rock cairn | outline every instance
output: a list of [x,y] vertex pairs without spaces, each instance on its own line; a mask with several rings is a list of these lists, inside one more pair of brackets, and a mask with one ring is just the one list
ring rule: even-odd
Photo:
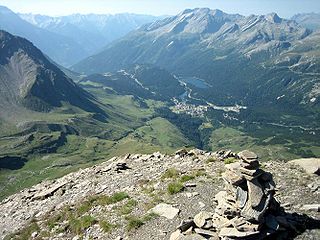
[[274,197],[276,191],[276,187],[271,173],[265,171],[259,168],[259,162],[256,154],[247,150],[239,153],[235,156],[239,161],[225,165],[226,170],[222,175],[225,182],[225,190],[220,192],[216,195],[214,200],[218,203],[214,213],[204,211],[199,213],[194,218],[182,222],[171,236],[170,240],[183,239],[255,239],[264,239],[270,236],[280,235],[287,237],[289,231],[296,230],[296,226],[302,223],[298,219],[290,214],[286,214]]

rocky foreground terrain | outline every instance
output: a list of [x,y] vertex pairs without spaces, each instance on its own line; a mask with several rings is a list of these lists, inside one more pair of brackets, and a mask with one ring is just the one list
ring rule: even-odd
[[[238,238],[228,236],[229,233],[238,234],[234,229],[229,228],[228,232],[210,235],[202,234],[206,231],[206,225],[213,229],[210,213],[222,213],[223,205],[230,200],[230,196],[222,195],[218,192],[226,190],[225,179],[234,179],[231,172],[240,166],[251,171],[244,174],[257,174],[257,168],[260,173],[265,171],[273,174],[273,181],[270,177],[264,182],[270,184],[263,191],[267,189],[268,195],[282,206],[281,211],[293,217],[292,219],[301,226],[290,224],[290,219],[286,218],[286,222],[279,223],[280,216],[276,216],[277,222],[269,221],[267,225],[280,229],[290,228],[296,233],[285,239],[320,239],[320,217],[319,208],[320,190],[319,186],[320,182],[318,175],[308,173],[298,165],[288,162],[260,160],[260,167],[256,159],[250,160],[248,164],[241,159],[241,154],[236,154],[229,151],[223,151],[214,153],[195,150],[181,150],[172,155],[165,155],[158,153],[147,155],[136,154],[113,158],[101,164],[69,174],[59,179],[43,182],[29,189],[24,190],[3,200],[0,204],[0,239],[147,239],[230,239]],[[239,202],[254,204],[260,188],[248,192],[248,198],[241,198]],[[202,225],[200,229],[196,227],[181,230],[181,226],[188,222],[192,224]],[[256,231],[255,227],[249,222],[242,222],[252,231]],[[250,216],[260,221],[260,217],[265,213],[255,213]],[[240,216],[253,213],[243,210]],[[253,180],[250,176],[247,180],[249,187]],[[274,215],[281,214],[279,208]],[[240,189],[240,195],[244,196],[244,192]],[[239,218],[231,220],[240,222]],[[274,203],[267,208],[275,207]]]

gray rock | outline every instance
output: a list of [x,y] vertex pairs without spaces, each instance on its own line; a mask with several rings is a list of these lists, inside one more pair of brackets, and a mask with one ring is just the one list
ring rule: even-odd
[[245,151],[242,151],[237,154],[240,159],[248,161],[256,160],[258,157],[255,153],[248,150],[243,150]]
[[261,222],[261,220],[272,198],[272,195],[268,195],[268,196],[262,198],[260,203],[257,207],[253,208],[250,200],[248,200],[245,206],[241,211],[241,216],[245,217],[247,219],[245,220],[252,221]]
[[223,178],[228,182],[233,185],[238,186],[245,181],[245,178],[240,174],[242,173],[237,173],[233,171],[229,170],[229,171],[224,172],[222,175]]
[[260,205],[261,202],[264,195],[263,189],[261,185],[257,179],[254,179],[254,180],[250,182],[250,181],[247,182],[248,190],[248,198],[251,203],[251,205],[254,209],[255,208]]
[[149,210],[149,211],[159,215],[168,219],[172,219],[181,211],[177,208],[175,208],[171,205],[163,203],[160,203],[153,208]]
[[315,174],[320,175],[320,158],[301,158],[303,159],[298,159],[290,161],[290,163],[298,165],[304,169],[308,174]]
[[191,227],[195,226],[194,221],[191,219],[187,220],[183,220],[177,228],[178,229],[182,232],[185,232],[186,231]]
[[178,240],[183,238],[183,234],[181,234],[181,232],[179,229],[177,230],[170,235],[170,239],[168,240]]
[[42,191],[41,192],[34,195],[32,199],[33,200],[42,200],[51,196],[57,191],[61,188],[67,184],[67,182],[61,182],[63,183],[59,183],[54,185],[48,189],[46,189]]
[[208,219],[210,220],[207,220],[205,224],[202,228],[205,229],[210,229],[214,227],[214,225],[212,219]]
[[251,161],[250,162],[250,163],[243,161],[240,163],[241,167],[248,169],[258,169],[259,167],[259,161],[257,160],[253,160]]
[[219,233],[218,232],[219,237],[223,237],[238,238],[242,238],[259,234],[259,231],[255,231],[251,232],[248,231],[244,232],[239,231],[235,228],[222,228]]
[[236,199],[238,202],[240,208],[243,208],[244,207],[246,203],[248,198],[248,194],[247,191],[246,191],[239,187],[237,187],[237,190]]
[[206,224],[206,220],[212,219],[213,214],[209,212],[203,211],[199,213],[194,217],[194,222],[197,227],[201,228]]
[[320,212],[320,204],[306,204],[308,205],[304,205],[299,209],[303,210],[308,211],[313,211]]
[[207,239],[198,234],[190,234],[192,235],[182,236],[184,237],[177,239],[180,240],[205,240]]
[[188,192],[184,194],[189,198],[191,198],[199,195],[199,193],[197,192]]
[[199,228],[195,228],[194,231],[199,234],[201,235],[213,237],[217,237],[215,238],[218,239],[218,234],[216,232],[208,230],[201,229]]

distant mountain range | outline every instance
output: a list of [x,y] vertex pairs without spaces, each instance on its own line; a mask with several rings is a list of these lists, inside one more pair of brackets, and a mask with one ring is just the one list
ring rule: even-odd
[[18,14],[21,18],[38,27],[64,36],[71,39],[81,46],[88,54],[93,54],[114,40],[119,38],[143,25],[164,17],[157,17],[149,15],[144,15],[125,13],[112,15],[110,14],[76,14],[59,17],[53,17],[35,14]]
[[291,20],[282,19],[275,13],[259,16],[253,15],[246,17],[240,15],[228,14],[218,10],[203,9],[186,10],[175,16],[146,25],[107,46],[105,50],[78,63],[71,69],[87,74],[108,72],[121,69],[134,64],[153,64],[163,68],[177,75],[187,77],[195,77],[205,81],[212,87],[202,88],[196,88],[192,91],[207,101],[222,105],[231,105],[238,103],[255,108],[269,108],[287,111],[291,109],[296,114],[302,109],[318,109],[320,100],[319,86],[320,52],[319,44],[320,40],[320,35],[306,28]]
[[55,61],[63,65],[69,65],[76,62],[81,59],[87,56],[89,54],[81,50],[81,46],[71,39],[61,35],[46,30],[35,26],[22,19],[16,14],[9,9],[1,6],[0,9],[0,29],[4,30],[16,35],[26,38],[31,41],[46,54]]
[[310,29],[315,30],[320,30],[320,13],[301,13],[303,14],[298,14],[293,16],[291,19],[296,21],[297,22],[301,25]]
[[46,54],[60,65],[69,66],[95,53],[104,47],[110,42],[120,37],[146,23],[151,22],[160,18],[155,16],[132,14],[102,15],[91,14],[87,15],[76,14],[62,17],[52,17],[40,15],[26,14],[17,14],[6,7],[0,5],[0,29],[4,30],[16,35],[27,38]]

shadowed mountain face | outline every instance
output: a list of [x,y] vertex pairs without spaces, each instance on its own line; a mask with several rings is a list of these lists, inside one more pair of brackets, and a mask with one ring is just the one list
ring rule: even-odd
[[32,43],[22,38],[14,36],[4,31],[0,31],[0,109],[12,109],[16,107],[21,107],[36,111],[48,111],[56,107],[61,107],[64,102],[80,108],[86,111],[101,111],[94,102],[92,96],[80,88],[59,69],[46,59],[40,50],[35,47]]

